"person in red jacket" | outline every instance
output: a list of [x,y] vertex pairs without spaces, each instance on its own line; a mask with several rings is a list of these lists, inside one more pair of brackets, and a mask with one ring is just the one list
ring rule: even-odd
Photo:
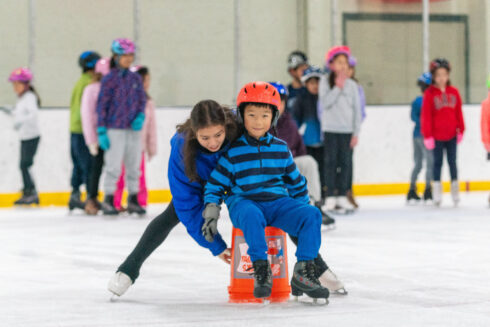
[[452,86],[449,79],[449,75],[451,68],[449,62],[445,59],[434,59],[430,64],[430,69],[432,76],[432,85],[425,91],[423,99],[421,119],[421,131],[424,138],[424,144],[430,150],[434,149],[434,164],[433,177],[434,181],[433,190],[433,200],[435,205],[440,206],[442,198],[441,171],[443,159],[443,154],[445,150],[450,170],[451,182],[451,193],[455,206],[459,201],[459,191],[458,174],[456,162],[457,145],[462,141],[463,135],[465,128],[462,110],[462,101],[458,89]]

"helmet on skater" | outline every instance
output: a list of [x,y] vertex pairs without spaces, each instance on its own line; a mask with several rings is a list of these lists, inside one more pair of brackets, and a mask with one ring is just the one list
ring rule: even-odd
[[308,58],[304,52],[300,51],[297,50],[290,53],[288,57],[288,69],[295,69],[299,66],[304,64],[308,65]]
[[84,51],[80,56],[78,61],[79,65],[84,71],[92,69],[94,69],[97,62],[101,57],[99,54],[93,51]]
[[281,101],[286,100],[289,94],[288,93],[288,89],[281,83],[277,81],[275,82],[270,82],[268,83],[275,87],[279,94],[281,99]]
[[32,80],[33,76],[32,72],[26,67],[22,67],[14,70],[9,76],[8,81],[11,82],[17,81],[25,83],[29,83]]
[[255,81],[247,84],[241,89],[238,95],[236,102],[238,110],[237,109],[237,114],[239,122],[243,123],[243,112],[246,105],[252,103],[258,103],[270,105],[272,108],[273,115],[272,122],[272,126],[276,125],[279,118],[279,111],[278,109],[281,103],[280,94],[274,86],[268,83],[260,81]]
[[327,66],[333,61],[335,57],[342,54],[349,58],[351,57],[351,52],[349,47],[347,46],[335,46],[331,48],[330,48],[328,52],[326,53],[325,60]]
[[117,38],[112,42],[111,49],[112,53],[116,55],[134,54],[135,52],[135,46],[134,42],[127,38]]
[[424,72],[423,74],[418,77],[417,81],[417,85],[420,86],[427,85],[427,86],[431,85],[432,81],[432,74],[429,72]]
[[437,58],[430,62],[429,69],[430,73],[433,75],[435,71],[439,68],[444,68],[449,72],[451,71],[451,67],[449,62],[447,59],[443,58]]
[[357,65],[357,61],[356,57],[355,57],[351,55],[350,55],[348,59],[348,63],[350,67],[355,67]]
[[103,76],[107,75],[110,71],[110,58],[102,58],[98,60],[95,66],[95,72],[98,73],[102,74]]
[[304,83],[307,81],[312,78],[316,78],[320,79],[322,75],[323,75],[321,69],[315,66],[310,66],[303,72],[303,76],[301,78],[301,82]]

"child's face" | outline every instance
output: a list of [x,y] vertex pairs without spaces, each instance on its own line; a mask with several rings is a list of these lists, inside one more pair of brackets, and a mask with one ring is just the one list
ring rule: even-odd
[[308,79],[305,83],[306,88],[308,91],[310,93],[314,95],[318,95],[319,89],[319,79],[315,77]]
[[435,71],[434,76],[434,81],[436,86],[441,88],[442,87],[446,87],[447,84],[449,80],[449,72],[444,68],[439,68]]
[[261,107],[254,105],[250,104],[245,107],[244,112],[244,125],[249,135],[256,139],[259,139],[265,135],[269,130],[271,126],[273,114],[272,113],[272,109],[268,107]]
[[338,74],[343,73],[347,74],[349,66],[348,63],[348,57],[342,54],[338,54],[333,60],[330,65],[330,69]]
[[150,85],[150,74],[146,74],[144,77],[143,81],[143,85],[145,92],[148,92]]
[[24,92],[26,88],[26,84],[22,82],[17,81],[13,81],[15,82],[12,82],[14,92],[19,96]]
[[307,70],[305,69],[309,67],[308,66],[307,64],[304,64],[300,65],[294,69],[289,69],[289,74],[296,80],[300,80],[303,74],[304,70]]
[[119,56],[119,65],[121,68],[128,69],[130,68],[134,60],[134,54],[125,54]]
[[354,67],[349,66],[347,71],[347,75],[350,79],[351,78],[354,76],[355,71]]
[[226,136],[225,127],[222,125],[214,125],[201,128],[196,131],[196,136],[198,141],[200,145],[206,149],[211,152],[217,152],[221,147],[224,141]]

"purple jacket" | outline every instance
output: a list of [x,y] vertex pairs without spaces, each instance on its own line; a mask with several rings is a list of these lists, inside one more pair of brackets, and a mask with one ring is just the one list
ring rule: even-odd
[[286,142],[291,152],[293,157],[302,156],[307,154],[303,139],[299,133],[298,128],[290,113],[286,112],[283,112],[278,120],[276,128],[272,128],[271,131],[273,135]]
[[120,129],[130,129],[132,122],[139,113],[145,113],[146,97],[141,78],[139,75],[128,70],[112,69],[110,73],[103,78],[101,82],[101,87],[97,103],[97,113],[98,119],[97,126],[102,127]]

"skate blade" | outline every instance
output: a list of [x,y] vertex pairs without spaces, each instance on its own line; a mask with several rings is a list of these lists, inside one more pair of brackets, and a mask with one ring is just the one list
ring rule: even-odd
[[325,298],[311,298],[307,296],[293,296],[293,303],[299,303],[304,305],[319,306],[325,306],[329,304],[329,300]]
[[112,293],[111,298],[110,296],[109,302],[117,302],[119,298],[119,296],[114,293]]
[[347,289],[346,291],[345,288],[342,288],[331,292],[332,294],[346,296],[344,295],[348,295]]

